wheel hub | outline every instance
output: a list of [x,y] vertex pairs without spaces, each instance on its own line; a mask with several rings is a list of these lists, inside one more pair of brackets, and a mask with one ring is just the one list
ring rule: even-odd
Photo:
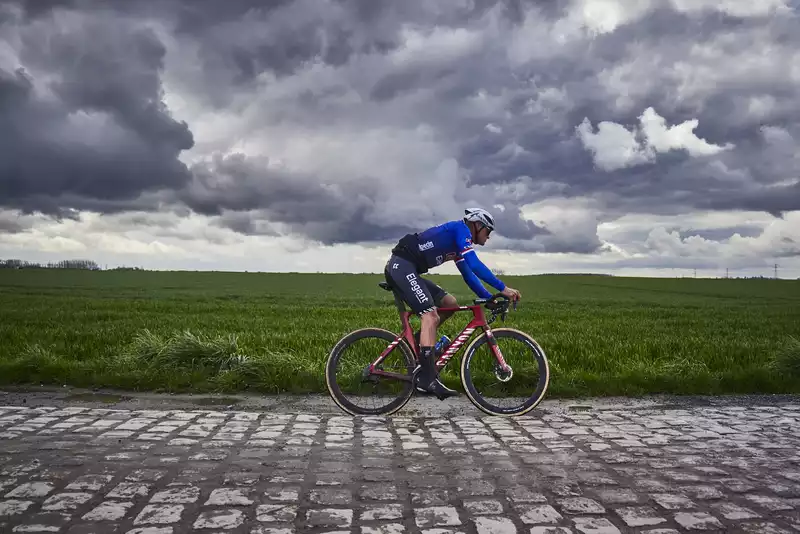
[[512,378],[513,374],[513,369],[509,366],[507,366],[507,370],[502,369],[500,366],[495,366],[495,375],[498,380],[503,383],[508,382]]
[[[370,366],[366,366],[362,372],[362,382],[368,382],[377,385],[380,380],[380,376],[370,373]],[[382,370],[382,366],[378,365],[375,369]]]

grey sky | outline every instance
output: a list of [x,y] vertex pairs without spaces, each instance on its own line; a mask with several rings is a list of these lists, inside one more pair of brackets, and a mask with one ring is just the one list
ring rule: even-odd
[[[793,223],[800,207],[800,39],[797,3],[779,1],[574,0],[545,8],[535,1],[285,1],[135,0],[111,3],[88,0],[2,3],[0,11],[0,132],[0,253],[49,250],[39,225],[99,225],[94,215],[106,214],[103,233],[120,236],[132,224],[144,233],[156,227],[185,245],[191,234],[178,229],[189,220],[204,227],[207,238],[221,246],[240,239],[271,240],[320,254],[342,254],[344,244],[378,252],[404,233],[458,217],[465,206],[481,205],[495,212],[500,227],[486,249],[521,272],[566,254],[576,262],[667,267],[688,254],[702,265],[729,256],[756,268],[773,256],[800,268],[800,232]],[[609,241],[608,232],[622,217],[635,218],[639,226]],[[654,221],[683,215],[702,226],[664,228]],[[714,226],[715,214],[728,214],[723,226]]]

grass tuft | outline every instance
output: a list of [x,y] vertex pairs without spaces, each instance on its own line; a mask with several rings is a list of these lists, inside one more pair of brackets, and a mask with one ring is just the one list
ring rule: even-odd
[[800,378],[800,340],[793,336],[789,336],[783,347],[777,353],[773,362],[773,367],[777,372],[784,373],[792,378]]
[[207,371],[220,372],[233,370],[248,360],[247,356],[240,353],[237,336],[233,334],[211,338],[202,336],[187,330],[175,333],[166,338],[157,335],[146,329],[135,337],[123,356],[138,362],[145,367],[152,369],[156,368],[171,372],[180,371]]

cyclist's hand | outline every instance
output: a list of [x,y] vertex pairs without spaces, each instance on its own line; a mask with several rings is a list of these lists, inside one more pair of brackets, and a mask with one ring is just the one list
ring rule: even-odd
[[504,290],[500,293],[507,297],[512,301],[517,301],[521,299],[521,293],[517,290],[510,287],[506,286]]

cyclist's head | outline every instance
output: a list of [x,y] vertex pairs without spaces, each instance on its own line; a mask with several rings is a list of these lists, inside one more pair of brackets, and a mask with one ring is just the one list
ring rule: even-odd
[[473,242],[479,245],[483,245],[488,238],[491,232],[495,229],[495,225],[493,217],[485,210],[481,208],[467,208],[465,211],[464,220],[470,228],[472,233]]

